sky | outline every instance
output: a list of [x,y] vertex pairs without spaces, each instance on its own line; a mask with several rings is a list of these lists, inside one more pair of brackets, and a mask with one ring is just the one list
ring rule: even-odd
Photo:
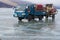
[[57,6],[60,6],[59,3],[60,5],[60,0],[13,0],[18,2],[21,1],[31,2],[37,4],[44,4],[51,3]]
[[22,1],[27,1],[38,4],[42,4],[51,3],[55,5],[59,5],[60,4],[60,0],[24,0]]
[[[57,6],[60,6],[59,3],[60,5],[60,0],[13,0],[16,1],[17,2],[22,1],[31,2],[37,4],[44,4],[51,3]],[[4,2],[8,4],[10,4],[13,5],[11,4],[16,5],[16,3],[11,2],[12,0],[0,0],[0,1]]]
[[[41,4],[52,3],[56,5],[59,5],[60,4],[60,0],[13,0],[16,1],[24,1],[31,2],[37,4]],[[0,0],[0,1],[9,2],[11,0]]]

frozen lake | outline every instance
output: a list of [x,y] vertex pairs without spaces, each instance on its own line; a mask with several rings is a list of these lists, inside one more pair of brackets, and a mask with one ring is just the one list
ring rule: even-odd
[[60,10],[58,8],[58,14],[56,16],[55,21],[52,21],[50,17],[48,20],[47,22],[44,18],[42,21],[38,21],[24,22],[19,22],[16,17],[15,19],[13,16],[13,9],[9,8],[0,8],[0,39],[3,40],[60,40],[60,17],[59,19],[60,14]]

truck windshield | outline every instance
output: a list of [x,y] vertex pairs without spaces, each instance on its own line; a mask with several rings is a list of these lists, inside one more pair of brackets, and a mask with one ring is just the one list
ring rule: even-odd
[[19,6],[15,8],[15,11],[24,11],[25,7],[21,6]]

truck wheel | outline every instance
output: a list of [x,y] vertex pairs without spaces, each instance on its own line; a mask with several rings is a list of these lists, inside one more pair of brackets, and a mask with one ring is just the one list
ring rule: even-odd
[[21,21],[23,19],[19,17],[18,16],[18,20]]
[[43,16],[40,16],[38,17],[40,21],[41,20],[43,19]]
[[34,20],[34,15],[32,15],[32,19]]
[[53,14],[52,17],[53,21],[55,18],[55,14]]
[[28,21],[31,21],[32,17],[30,14],[28,17]]
[[48,15],[46,15],[46,19],[48,19]]

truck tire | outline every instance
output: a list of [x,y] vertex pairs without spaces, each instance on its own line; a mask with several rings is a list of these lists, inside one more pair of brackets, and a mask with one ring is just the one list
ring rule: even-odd
[[48,19],[48,15],[46,15],[46,19]]
[[34,15],[32,15],[32,19],[34,20]]
[[19,17],[18,16],[18,20],[21,21],[23,19]]
[[28,17],[28,21],[31,21],[32,20],[32,16],[30,14]]
[[43,16],[41,14],[38,18],[40,19],[38,20],[42,20],[43,18]]
[[48,20],[49,14],[47,11],[46,14],[45,18]]
[[52,15],[52,20],[56,19],[55,18],[55,14]]

